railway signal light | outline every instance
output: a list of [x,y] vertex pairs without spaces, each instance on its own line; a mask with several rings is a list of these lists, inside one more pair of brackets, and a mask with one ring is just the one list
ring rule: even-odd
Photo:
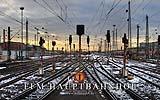
[[72,43],[72,35],[69,35],[69,45],[73,44]]
[[122,37],[122,43],[127,44],[128,44],[128,40],[125,32],[123,39]]
[[85,26],[83,25],[77,25],[76,28],[76,34],[79,35],[79,58],[81,58],[81,37],[84,33],[85,29]]
[[160,45],[160,35],[158,35],[158,45]]
[[41,36],[40,38],[39,45],[42,46],[44,46],[42,45],[46,42],[45,41]]
[[90,42],[90,39],[88,35],[87,37],[87,42],[88,46]]
[[107,36],[106,34],[107,38],[107,42],[110,43],[110,30],[107,30]]
[[73,48],[75,49],[75,44],[73,44]]
[[84,30],[84,25],[77,25],[77,35],[79,35],[80,36],[84,34],[85,28]]
[[52,41],[52,45],[53,47],[57,44],[56,43],[55,41]]

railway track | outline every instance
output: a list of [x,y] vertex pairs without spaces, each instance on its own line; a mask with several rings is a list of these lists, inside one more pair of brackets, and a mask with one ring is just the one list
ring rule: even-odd
[[[40,91],[38,88],[37,84],[34,84],[32,88],[28,88],[21,93],[17,95],[13,98],[10,100],[15,100],[28,99],[26,100],[31,99],[36,99],[37,100],[41,96],[45,94],[45,92],[46,92],[51,88],[46,87],[45,91],[43,91],[44,93],[43,94],[39,93]],[[39,82],[38,83],[38,84],[42,84],[45,85],[49,82],[56,81],[54,80],[61,77],[67,73],[71,72],[73,69],[70,69],[70,68],[72,65],[73,64],[69,65],[65,67],[61,70],[57,72],[52,75],[49,76],[45,79]],[[57,80],[59,81],[60,79]]]
[[[17,73],[10,74],[0,78],[0,88],[1,88],[15,82],[23,78],[24,77],[29,76],[27,75],[33,74],[37,71],[34,70],[37,70],[39,66],[40,65],[35,64],[37,65],[30,64],[32,65],[29,64],[30,67],[31,65],[32,69],[28,71],[29,70],[27,70]],[[46,66],[52,64],[52,62],[44,62],[44,66]]]
[[[148,73],[143,70],[144,71],[138,70],[140,69],[135,69],[135,68],[131,66],[127,66],[129,69],[129,73],[130,73],[141,78],[142,79],[155,86],[159,88],[160,90],[160,78],[158,77],[154,74]],[[137,74],[134,74],[136,73],[143,74],[141,76]],[[121,66],[116,64],[117,66],[121,67],[124,65]],[[147,76],[148,79],[146,79]],[[115,64],[115,63],[114,62],[114,64]],[[133,72],[134,72],[135,73],[133,73]],[[151,80],[151,78],[152,78],[152,79]],[[150,80],[149,81],[149,79],[150,79]],[[153,82],[154,82],[154,83],[153,84]],[[158,84],[155,84],[156,83]]]
[[[158,68],[156,64],[146,63],[143,62],[142,64],[134,61],[132,62],[134,63],[130,62],[132,64],[128,64],[128,66],[137,68],[141,69],[145,71],[148,71],[153,73],[158,74],[160,75],[160,70],[159,66]],[[119,59],[116,59],[116,61],[114,60],[112,61],[119,63],[121,63],[122,65],[123,61]],[[120,61],[119,62],[119,60],[120,60]]]
[[[42,97],[40,97],[38,100],[48,100],[50,98],[51,95],[55,94],[55,93],[58,93],[56,91],[60,91],[58,89],[59,88],[59,84],[63,85],[63,84],[67,83],[69,81],[69,79],[71,79],[73,77],[74,74],[71,73],[76,71],[77,68],[79,67],[79,64],[75,66],[77,66],[70,70],[70,71],[68,71],[69,73],[67,73],[67,75],[65,77],[63,77],[63,79],[61,80],[56,84],[55,89],[51,89],[45,93]],[[79,71],[84,69],[78,69]],[[79,63],[79,62],[78,62]],[[61,90],[60,90],[61,91]]]
[[[23,68],[21,69],[23,70],[21,70],[17,72],[18,71],[8,74],[6,74],[2,73],[4,74],[1,73],[3,76],[0,77],[0,84],[1,86],[1,82],[4,81],[6,82],[8,78],[8,80],[9,80],[13,78],[18,76],[22,76],[22,74],[35,71],[36,69],[37,71],[40,65],[40,62],[39,61],[35,63],[29,63],[24,66],[19,66],[17,67],[21,67]],[[49,65],[53,63],[53,59],[56,59],[54,58],[50,59],[52,58],[48,59],[47,59],[43,61],[43,65],[45,66]],[[58,59],[57,61],[54,62],[60,61],[59,60]],[[63,61],[62,59],[61,61],[63,62]],[[14,68],[15,70],[17,69],[15,68]],[[64,62],[65,60],[66,61],[65,59]]]
[[[6,64],[6,67],[2,69],[0,69],[0,75],[5,75],[3,76],[10,74],[16,73],[20,73],[22,71],[27,70],[25,71],[29,70],[28,71],[32,69],[37,69],[41,63],[41,60],[28,60],[30,61],[25,61],[13,63],[14,64],[10,63]],[[61,56],[55,56],[57,57],[52,57],[43,59],[43,64],[50,62],[56,61],[54,62],[59,61],[63,59]],[[36,65],[38,66],[35,66]]]
[[[135,91],[141,95],[148,100],[151,99],[160,98],[159,95],[160,95],[158,91],[159,91],[159,85],[152,81],[148,79],[146,79],[144,74],[146,73],[140,72],[142,73],[141,76],[137,74],[139,73],[132,70],[132,72],[130,68],[129,71],[129,73],[135,76],[133,77],[139,80],[138,81],[139,83],[138,82],[139,87]],[[111,65],[116,66],[114,67],[122,68],[123,65],[117,64],[112,61],[110,61]],[[123,82],[130,82],[127,80],[120,80]]]
[[[105,65],[106,58],[98,58],[91,60],[82,59],[80,63],[79,60],[74,59],[74,60],[67,59],[59,61],[57,61],[57,63],[62,62],[60,63],[64,63],[65,67],[54,73],[50,70],[53,59],[48,63],[44,63],[45,70],[45,74],[42,78],[38,76],[34,77],[37,72],[37,71],[32,70],[28,71],[25,72],[27,73],[17,73],[10,76],[9,75],[4,78],[0,78],[1,82],[11,78],[16,75],[18,76],[14,79],[3,84],[0,84],[0,92],[4,93],[1,97],[0,99],[5,100],[47,100],[54,95],[60,94],[62,90],[58,90],[58,85],[60,84],[64,84],[68,83],[69,80],[72,79],[73,75],[72,73],[79,69],[84,70],[87,74],[88,78],[87,78],[86,82],[94,83],[98,85],[99,86],[103,84],[108,83],[107,88],[99,90],[94,91],[94,93],[100,97],[98,100],[104,100],[102,99],[111,100],[118,100],[123,98],[123,100],[151,100],[155,99],[158,100],[160,94],[158,94],[157,90],[160,90],[160,87],[158,83],[155,83],[160,81],[160,78],[152,73],[145,72],[144,70],[129,66],[129,73],[135,76],[134,77],[134,78],[139,80],[138,87],[138,88],[131,89],[133,88],[124,87],[127,86],[124,84],[134,84],[134,82],[126,79],[117,77],[114,73],[112,73],[111,69],[120,69],[124,66],[120,63],[116,62],[110,60],[109,63],[111,65]],[[111,88],[110,84],[112,87],[118,85],[116,84],[121,84],[121,89],[120,89]],[[52,83],[56,84],[54,89],[49,86],[48,87],[48,83]],[[38,84],[42,85],[43,84],[44,85],[44,89],[38,89],[40,88]],[[14,92],[10,93],[9,94],[10,90],[14,90]],[[25,86],[21,84],[27,83],[27,85]],[[3,89],[6,89],[5,94],[3,90]],[[149,79],[145,78],[147,77],[151,79]],[[153,88],[156,87],[156,90]],[[30,84],[32,84],[31,88]],[[148,90],[145,89],[148,88]],[[26,87],[25,89],[23,88]],[[122,93],[117,93],[120,92]]]
[[[145,100],[145,99],[135,92],[129,88],[126,89],[124,86],[125,86],[124,83],[121,82],[112,75],[103,67],[99,61],[97,61],[99,65],[99,67],[98,69],[95,65],[94,67],[94,64],[89,65],[93,67],[91,68],[95,69],[93,70],[96,71],[104,76],[105,77],[101,77],[101,79],[106,79],[106,78],[109,80],[103,80],[106,81],[107,84],[109,81],[113,82],[109,84],[115,84],[113,85],[120,84],[122,85],[122,90],[124,91],[120,91],[123,93],[124,97],[118,98],[121,99],[122,98],[126,100],[130,99],[139,100]],[[117,98],[120,96],[122,95],[117,95]],[[119,90],[114,90],[117,91]],[[101,82],[103,82],[102,80]],[[115,93],[116,95],[116,92]]]
[[[13,96],[18,94],[24,90],[24,83],[28,84],[29,83],[34,82],[34,83],[38,82],[51,75],[52,73],[53,75],[53,71],[50,70],[51,67],[52,69],[52,62],[47,62],[49,63],[44,63],[44,69],[45,75],[42,77],[40,77],[36,75],[38,73],[38,69],[37,71],[33,70],[19,75],[20,76],[10,76],[13,78],[11,79],[7,77],[6,80],[2,80],[1,83],[2,81],[6,81],[6,82],[0,85],[0,92],[3,93],[0,97],[4,98],[8,98],[9,99],[13,97]],[[62,59],[61,61],[63,61]],[[66,61],[68,61],[67,59]],[[7,81],[8,80],[10,81]]]
[[[72,68],[70,67],[73,66],[73,65],[71,65],[67,67],[59,72],[55,73],[55,75],[51,76],[49,77],[51,78],[46,79],[44,83],[44,81],[41,81],[41,83],[47,84],[47,82],[51,82],[56,80],[54,79],[60,78],[62,76],[64,77],[60,79],[59,80],[56,84],[55,89],[46,89],[45,93],[43,90],[43,94],[40,94],[42,95],[36,98],[33,98],[36,100],[49,100],[48,98],[54,94],[56,94],[59,90],[57,89],[59,84],[64,84],[68,82],[68,79],[72,78],[73,76],[72,72],[76,72],[75,71],[79,69],[79,70],[83,70],[85,69],[85,71],[89,74],[90,74],[91,77],[94,78],[94,77],[90,72],[88,69],[86,69],[88,65],[86,67],[85,64],[81,63],[83,66],[83,68],[81,65],[80,69],[79,68],[80,64],[79,66],[80,63],[79,62],[75,63],[79,65],[74,65],[75,66]],[[12,100],[16,100],[23,99],[23,100],[27,99],[27,100],[29,99],[34,99],[32,98],[31,98],[31,94],[32,94],[36,93],[37,89],[36,91],[37,87],[36,86],[34,87],[26,92],[25,92],[18,96],[12,99]],[[109,90],[102,90],[107,100],[117,100],[112,93],[109,92]],[[95,81],[99,86],[100,84],[100,83],[97,79],[93,79],[94,82]],[[68,70],[66,69],[71,68],[70,70]],[[102,99],[101,99],[99,100],[104,100]],[[63,76],[64,75],[66,76]],[[100,93],[99,94],[100,96]]]
[[[23,70],[28,70],[38,68],[34,65],[39,65],[40,64],[40,60],[30,60],[32,61],[20,62],[16,63],[12,65],[13,64],[9,64],[5,67],[7,68],[1,69],[0,70],[0,74],[3,75],[7,74],[18,73],[22,71],[22,70],[25,71]],[[50,61],[51,59],[52,58],[48,59],[45,59],[44,62]]]
[[[107,89],[102,89],[102,94],[105,95],[105,99],[110,100],[118,100],[113,93],[110,92],[109,89],[105,88]],[[91,73],[87,67],[85,67],[86,71],[92,78],[100,87],[101,83],[103,83],[103,82],[97,74],[95,71],[95,75],[94,77],[93,73]],[[96,77],[97,77],[97,78],[96,79]]]

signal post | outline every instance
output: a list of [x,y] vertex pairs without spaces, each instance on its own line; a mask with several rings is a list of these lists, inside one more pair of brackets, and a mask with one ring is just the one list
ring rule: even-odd
[[72,48],[71,50],[72,40],[72,35],[69,35],[69,40],[70,52],[70,59],[71,61],[71,56]]
[[159,64],[160,56],[160,49],[159,51],[160,47],[160,35],[158,35],[158,46],[157,50],[158,54],[157,63],[157,67],[159,67],[159,66],[160,62]]
[[122,74],[121,72],[123,78],[124,76],[125,78],[128,77],[128,70],[126,68],[126,63],[127,57],[126,52],[127,54],[128,41],[126,34],[124,32],[124,37],[122,38],[122,42],[124,45],[124,60],[123,58],[124,67],[122,69]]
[[40,56],[41,62],[41,66],[39,68],[39,75],[43,75],[44,74],[43,67],[43,47],[42,49],[44,42],[45,44],[45,40],[41,37],[40,36],[39,46],[40,44],[41,52]]
[[90,47],[89,43],[90,45],[90,40],[89,36],[87,36],[87,40],[88,50],[88,61],[89,59],[90,51]]
[[108,48],[107,53],[108,51],[108,58],[107,63],[109,66],[109,55],[110,49],[109,51],[110,43],[110,30],[107,30],[107,34],[106,37]]
[[78,32],[76,32],[79,37],[79,69],[81,69],[81,66],[82,68],[80,61],[81,63],[81,50],[82,52],[81,47],[81,37],[84,33],[84,29],[85,31],[84,27],[86,26],[82,25],[77,25],[76,27],[76,31]]
[[55,63],[54,50],[55,45],[56,47],[56,42],[54,41],[52,41],[52,53],[53,59],[52,68],[54,73],[55,67]]

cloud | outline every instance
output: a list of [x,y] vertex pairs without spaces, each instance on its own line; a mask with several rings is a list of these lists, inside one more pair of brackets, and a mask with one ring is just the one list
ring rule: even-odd
[[[118,30],[119,41],[121,38],[119,37],[123,35],[123,33],[127,33],[127,13],[125,12],[128,8],[127,3],[128,5],[128,0],[122,0],[119,4],[109,15],[110,15],[105,24],[104,23],[105,18],[106,20],[106,15],[109,11],[119,0],[56,0],[59,1],[53,0],[45,0],[51,8],[52,9],[52,13],[41,6],[32,0],[2,0],[1,3],[0,7],[0,11],[1,11],[8,15],[18,20],[20,20],[20,11],[19,7],[23,6],[24,8],[24,14],[25,18],[24,19],[28,18],[30,26],[29,30],[30,30],[31,39],[33,39],[33,37],[36,32],[34,29],[34,26],[41,28],[41,27],[45,27],[48,30],[49,34],[54,33],[58,36],[60,36],[65,35],[60,40],[64,40],[66,39],[62,39],[66,37],[70,34],[75,34],[75,25],[80,24],[85,24],[87,28],[86,34],[92,35],[93,38],[96,34],[100,37],[105,38],[104,35],[106,34],[106,30],[108,29],[112,30],[114,24],[116,25],[119,31]],[[132,32],[134,39],[136,36],[136,25],[139,24],[142,28],[141,32],[143,36],[145,33],[145,15],[147,14],[149,15],[149,19],[150,27],[153,29],[159,26],[159,18],[160,14],[157,12],[160,12],[159,0],[153,0],[150,2],[147,0],[131,0],[132,22]],[[1,25],[0,26],[6,29],[8,25],[14,28],[17,27],[20,29],[20,24],[15,21],[16,20],[11,19],[6,16],[0,16],[0,21]],[[48,9],[47,4],[41,0],[35,0],[37,1],[42,5]],[[64,22],[58,17],[62,17],[66,22]],[[55,12],[59,16],[54,16]],[[152,29],[150,32],[153,33]]]

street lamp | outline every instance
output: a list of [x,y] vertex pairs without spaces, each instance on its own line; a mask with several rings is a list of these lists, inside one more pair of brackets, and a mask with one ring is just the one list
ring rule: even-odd
[[23,13],[24,7],[20,7],[21,13],[21,41],[22,45],[21,46],[21,58],[22,60],[23,52]]

